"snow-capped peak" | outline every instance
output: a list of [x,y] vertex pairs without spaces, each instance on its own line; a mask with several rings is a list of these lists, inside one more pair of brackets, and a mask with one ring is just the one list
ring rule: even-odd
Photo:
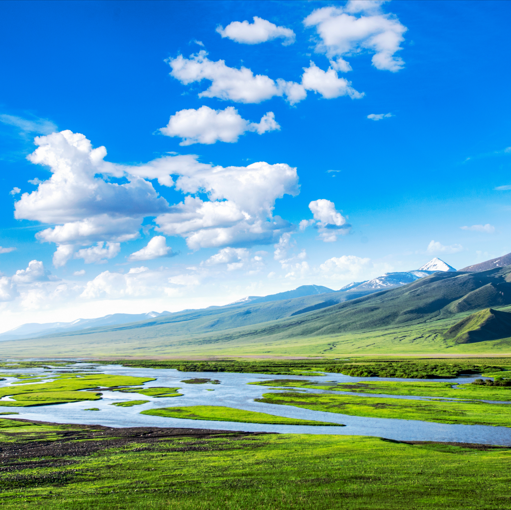
[[421,267],[420,266],[419,271],[426,271],[437,272],[435,271],[452,272],[457,270],[440,259],[435,257],[430,261]]

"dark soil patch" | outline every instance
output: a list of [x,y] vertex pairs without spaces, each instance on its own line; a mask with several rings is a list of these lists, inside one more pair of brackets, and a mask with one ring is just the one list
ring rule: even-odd
[[[11,433],[3,432],[16,438],[16,442],[8,442],[0,443],[0,465],[10,471],[11,463],[13,470],[21,464],[16,459],[23,459],[21,463],[26,464],[26,468],[36,465],[28,460],[34,458],[52,457],[51,462],[55,462],[55,458],[68,456],[75,457],[87,456],[95,452],[109,448],[121,448],[133,443],[150,446],[169,439],[190,438],[198,441],[202,440],[224,438],[229,442],[266,434],[257,432],[229,432],[218,430],[175,428],[155,428],[145,427],[123,428],[114,428],[92,425],[72,425],[73,429],[38,433],[34,431],[24,433],[16,432]],[[197,442],[193,441],[183,446],[181,451],[196,450]],[[34,422],[27,420],[14,420],[12,421],[51,425],[55,425],[47,422]]]

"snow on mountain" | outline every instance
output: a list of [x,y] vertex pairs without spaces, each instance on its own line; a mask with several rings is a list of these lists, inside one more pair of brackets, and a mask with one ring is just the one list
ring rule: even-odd
[[423,271],[436,272],[440,271],[445,272],[454,272],[457,270],[440,259],[435,257],[430,261],[426,264],[419,268],[419,271]]
[[351,283],[341,288],[338,292],[348,292],[353,290],[360,291],[370,291],[383,290],[408,284],[439,271],[449,272],[457,270],[440,259],[434,258],[417,270],[402,272],[394,272],[388,273],[368,281]]

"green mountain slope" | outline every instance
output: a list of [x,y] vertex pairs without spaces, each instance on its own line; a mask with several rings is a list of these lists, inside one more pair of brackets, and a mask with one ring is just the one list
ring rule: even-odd
[[488,308],[475,313],[461,320],[449,328],[444,335],[446,339],[452,339],[455,343],[460,344],[479,342],[509,338],[511,337],[511,313],[503,312]]
[[[489,336],[487,340],[462,342],[458,336],[467,333],[462,327],[446,337],[445,332],[468,315],[480,310],[511,305],[511,266],[478,273],[446,272],[434,274],[405,286],[339,303],[342,298],[341,293],[331,293],[269,303],[185,312],[140,323],[86,331],[65,336],[1,343],[3,355],[51,355],[134,355],[138,356],[208,354],[330,354],[354,352],[436,352],[446,349],[476,349],[478,353],[485,348],[511,351],[511,342]],[[463,324],[479,324],[486,319],[478,318]],[[466,338],[475,338],[474,333]]]

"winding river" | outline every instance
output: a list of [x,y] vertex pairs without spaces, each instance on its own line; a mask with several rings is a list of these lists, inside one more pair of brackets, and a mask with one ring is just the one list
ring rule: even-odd
[[[0,405],[0,412],[19,412],[13,418],[59,423],[100,425],[112,427],[168,427],[213,429],[221,430],[313,434],[326,434],[372,436],[401,441],[428,441],[474,443],[511,446],[511,428],[490,426],[445,424],[407,420],[360,417],[310,410],[288,406],[260,403],[253,401],[266,393],[282,391],[276,388],[253,385],[247,383],[278,379],[292,379],[344,382],[385,381],[412,380],[406,379],[364,378],[347,376],[340,374],[329,374],[325,377],[282,376],[259,374],[178,372],[172,369],[155,369],[123,367],[119,365],[97,366],[99,372],[109,374],[157,378],[143,387],[179,387],[184,396],[169,398],[154,398],[134,393],[124,393],[105,391],[101,400],[32,407],[9,407]],[[344,426],[309,426],[252,424],[167,418],[139,414],[146,409],[191,405],[214,405],[231,407],[286,417],[337,423]],[[4,375],[21,373],[52,374],[44,369],[30,369],[8,370],[2,367],[1,371]],[[222,384],[185,384],[180,381],[191,378],[209,378],[219,380]],[[141,399],[150,401],[146,404],[129,407],[119,407],[111,405],[116,402]],[[467,383],[478,377],[461,377],[456,379],[434,380],[438,382]],[[72,369],[91,368],[90,364],[76,363]],[[0,388],[10,385],[15,379],[8,378],[0,383]],[[357,396],[378,397],[383,395],[357,393]],[[387,395],[392,398],[422,398]],[[85,411],[93,406],[101,411]]]

